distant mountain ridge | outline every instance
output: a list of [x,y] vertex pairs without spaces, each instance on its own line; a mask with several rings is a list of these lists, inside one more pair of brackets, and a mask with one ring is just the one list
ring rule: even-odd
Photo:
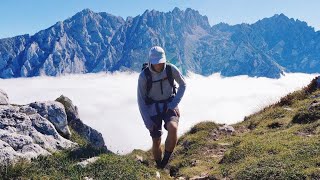
[[73,73],[86,73],[106,71],[140,71],[142,63],[147,61],[148,52],[151,46],[158,45],[164,47],[168,60],[176,65],[184,73],[190,71],[204,75],[220,72],[224,76],[246,75],[251,76],[278,78],[284,72],[294,72],[315,73],[320,72],[320,33],[316,31],[306,23],[299,20],[291,19],[282,14],[260,20],[253,24],[241,24],[232,26],[222,23],[210,27],[207,16],[203,16],[197,11],[189,8],[185,10],[175,8],[169,12],[161,12],[153,10],[147,10],[142,14],[135,17],[129,17],[125,19],[104,12],[96,13],[87,8],[64,21],[58,23],[33,35],[23,35],[10,38],[0,39],[0,78],[29,77],[42,75],[55,76]]

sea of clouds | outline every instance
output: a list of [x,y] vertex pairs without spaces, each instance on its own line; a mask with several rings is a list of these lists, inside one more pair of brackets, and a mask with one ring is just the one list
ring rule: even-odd
[[[70,75],[55,77],[40,77],[8,79],[0,79],[0,89],[3,89],[8,94],[10,103],[21,104],[27,104],[36,101],[43,101],[54,100],[62,94],[70,98],[79,110],[80,118],[87,124],[102,133],[108,148],[115,153],[124,154],[131,152],[134,149],[141,149],[146,150],[150,148],[152,142],[147,129],[145,128],[138,109],[136,96],[138,73],[115,72],[117,73],[102,73],[92,74]],[[178,132],[179,136],[190,129],[193,125],[202,121],[213,121],[217,123],[233,124],[243,120],[244,117],[253,113],[270,104],[277,102],[280,98],[288,93],[306,86],[316,75],[298,73],[286,74],[279,79],[259,78],[254,78],[246,76],[226,77],[221,77],[220,74],[214,74],[208,77],[204,77],[190,72],[186,78],[187,84],[187,88],[184,96],[179,106],[181,115]],[[166,132],[163,133],[163,141],[166,136]]]

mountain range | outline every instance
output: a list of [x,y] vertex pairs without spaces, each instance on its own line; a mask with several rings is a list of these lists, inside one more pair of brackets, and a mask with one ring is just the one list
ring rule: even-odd
[[0,78],[30,77],[43,75],[56,76],[67,74],[126,71],[140,71],[143,63],[148,61],[148,50],[155,45],[162,46],[166,52],[167,60],[175,65],[185,74],[189,71],[207,76],[219,72],[223,76],[230,76],[243,75],[273,78],[278,78],[285,72],[320,73],[320,32],[309,26],[304,22],[297,19],[289,18],[283,14],[277,14],[269,18],[265,18],[252,24],[246,24],[230,25],[222,23],[211,26],[206,16],[201,15],[198,11],[188,8],[184,10],[175,7],[171,12],[161,12],[154,10],[147,10],[142,14],[135,17],[127,17],[126,19],[103,12],[98,13],[85,9],[71,17],[33,35],[26,34],[9,38],[0,39]]

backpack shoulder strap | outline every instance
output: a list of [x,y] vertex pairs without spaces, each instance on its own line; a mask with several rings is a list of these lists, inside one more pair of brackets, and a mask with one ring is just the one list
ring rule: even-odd
[[172,65],[169,63],[167,63],[166,66],[166,71],[168,79],[168,80],[170,84],[173,89],[173,93],[176,94],[176,87],[174,83],[174,80],[172,72]]
[[151,73],[149,68],[148,67],[143,70],[147,80],[147,86],[146,90],[147,92],[147,96],[149,96],[149,93],[152,87],[152,78]]
[[142,70],[143,72],[144,69],[148,68],[148,63],[143,63],[141,71]]

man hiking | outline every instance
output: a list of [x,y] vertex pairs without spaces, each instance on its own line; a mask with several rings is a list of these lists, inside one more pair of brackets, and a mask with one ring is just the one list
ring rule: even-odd
[[[167,164],[177,142],[177,131],[180,114],[178,105],[184,94],[186,87],[186,83],[184,78],[176,66],[166,62],[166,58],[164,50],[158,46],[153,46],[149,52],[149,61],[147,66],[143,68],[143,69],[139,76],[138,83],[137,98],[140,112],[145,125],[149,131],[153,141],[152,150],[155,162],[158,168],[164,168]],[[162,128],[162,121],[164,121],[164,127],[168,132],[168,134],[165,143],[165,151],[162,159],[162,151],[160,146],[161,142]],[[176,90],[175,82],[175,81],[179,84],[179,88]]]

